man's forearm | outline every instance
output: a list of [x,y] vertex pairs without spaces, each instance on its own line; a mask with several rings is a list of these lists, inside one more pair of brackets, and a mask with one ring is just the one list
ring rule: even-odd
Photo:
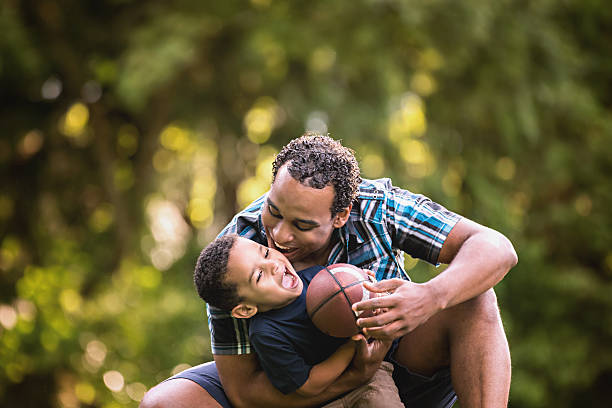
[[269,407],[278,407],[297,408],[318,406],[327,401],[335,398],[353,389],[367,381],[367,378],[353,371],[346,371],[331,385],[320,394],[312,397],[303,397],[294,392],[286,395],[277,390],[271,383],[265,373],[258,365],[253,355],[242,355],[238,356],[215,356],[219,373],[226,393],[231,402],[236,408]]
[[318,406],[327,401],[332,400],[362,384],[354,375],[348,374],[341,375],[337,380],[318,395],[309,397],[302,396],[294,392],[286,395],[281,393],[272,386],[264,372],[260,371],[255,374],[251,381],[240,393],[240,397],[236,400],[230,396],[230,400],[236,408],[260,407],[264,408],[281,407],[293,408],[312,407]]

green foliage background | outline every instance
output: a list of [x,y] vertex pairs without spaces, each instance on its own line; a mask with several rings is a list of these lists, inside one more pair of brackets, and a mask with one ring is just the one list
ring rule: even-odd
[[[518,251],[520,262],[496,288],[513,355],[512,407],[604,406],[612,379],[612,181],[612,8],[602,0],[402,1],[398,0],[318,1],[146,1],[4,0],[0,5],[0,124],[0,407],[136,407],[145,390],[176,371],[211,359],[204,309],[192,288],[191,273],[197,254],[237,210],[268,187],[271,159],[281,146],[308,128],[327,131],[356,150],[365,177],[392,177],[396,185],[425,194],[453,210],[507,234]],[[426,280],[439,271],[410,259],[406,265],[416,280]]]

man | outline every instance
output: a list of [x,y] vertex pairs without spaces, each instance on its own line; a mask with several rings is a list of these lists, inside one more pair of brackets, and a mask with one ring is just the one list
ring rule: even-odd
[[[368,289],[390,295],[358,303],[355,309],[382,308],[385,312],[357,322],[369,336],[383,340],[405,336],[399,353],[404,364],[393,371],[404,404],[419,407],[449,407],[455,400],[455,390],[461,405],[471,407],[502,407],[507,405],[510,381],[510,357],[494,294],[492,289],[518,261],[510,242],[501,234],[451,212],[423,197],[392,186],[389,180],[361,180],[357,163],[351,151],[329,137],[309,133],[285,146],[274,161],[272,189],[234,218],[221,234],[236,233],[280,251],[299,269],[315,264],[350,263],[375,272],[379,282]],[[225,393],[234,405],[240,407],[271,406],[296,407],[316,405],[342,394],[366,382],[379,365],[387,350],[381,342],[362,343],[350,368],[317,398],[305,398],[292,394],[285,396],[276,391],[260,368],[247,340],[248,324],[231,320],[226,313],[209,308],[213,356]],[[217,392],[197,376],[209,378],[211,365],[206,365],[206,372],[190,369],[186,374],[160,384],[147,393],[140,407],[219,406],[212,396]],[[449,263],[446,270],[424,284],[411,283],[403,272],[403,251],[432,263]]]

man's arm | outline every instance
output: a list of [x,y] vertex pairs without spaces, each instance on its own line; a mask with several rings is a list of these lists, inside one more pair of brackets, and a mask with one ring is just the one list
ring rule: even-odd
[[366,287],[373,292],[384,293],[389,292],[388,296],[375,298],[355,304],[353,308],[357,311],[384,307],[384,312],[372,317],[357,320],[358,325],[365,328],[368,335],[379,338],[394,338],[399,337],[413,330],[439,311],[453,306],[479,295],[497,284],[517,262],[517,255],[510,241],[499,232],[463,218],[454,227],[446,239],[440,251],[439,262],[449,264],[445,271],[429,281],[421,284],[395,279],[378,282],[374,284],[364,283]]
[[390,345],[390,342],[375,341],[368,343],[360,336],[355,356],[348,369],[332,384],[319,395],[312,397],[305,397],[295,393],[284,395],[273,386],[264,372],[259,365],[254,354],[232,355],[214,355],[215,362],[226,394],[236,408],[247,407],[307,407],[316,406],[335,398],[367,382],[374,374],[384,357]]

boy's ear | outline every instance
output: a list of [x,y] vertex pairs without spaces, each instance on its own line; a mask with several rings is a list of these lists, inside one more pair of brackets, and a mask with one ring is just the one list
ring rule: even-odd
[[343,226],[347,221],[349,217],[351,209],[352,209],[352,202],[350,205],[339,212],[334,216],[334,220],[333,224],[334,228],[339,228]]
[[233,317],[238,318],[249,318],[253,316],[257,313],[258,309],[257,306],[244,303],[240,303],[232,309],[231,314]]

